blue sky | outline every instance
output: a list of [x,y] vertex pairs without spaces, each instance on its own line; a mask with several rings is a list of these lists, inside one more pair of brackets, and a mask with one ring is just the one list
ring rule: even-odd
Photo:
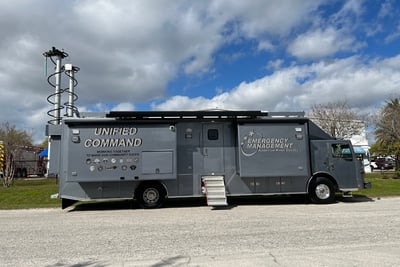
[[43,73],[45,59],[42,54],[53,46],[66,51],[70,56],[63,61],[81,67],[76,76],[80,84],[76,89],[79,96],[77,104],[81,111],[140,110],[173,110],[242,109],[277,111],[309,111],[313,105],[346,100],[353,109],[361,115],[374,116],[387,100],[400,96],[400,22],[398,18],[400,2],[394,0],[370,1],[362,0],[334,1],[314,0],[268,0],[241,1],[227,0],[189,1],[180,0],[166,1],[139,1],[121,0],[111,1],[21,0],[0,2],[0,76],[1,104],[0,123],[8,122],[33,135],[36,143],[44,140],[44,126],[49,118],[46,113],[51,107],[45,99],[52,92]]

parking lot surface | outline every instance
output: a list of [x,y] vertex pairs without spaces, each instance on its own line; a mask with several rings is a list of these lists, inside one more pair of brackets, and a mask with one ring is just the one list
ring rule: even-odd
[[400,198],[385,198],[383,199],[351,200],[343,201],[330,205],[318,205],[306,204],[296,201],[249,203],[237,203],[224,209],[216,209],[198,204],[185,205],[181,203],[173,203],[162,209],[148,210],[118,206],[111,208],[97,205],[66,210],[56,209],[6,210],[0,211],[0,266],[298,266],[400,266]]

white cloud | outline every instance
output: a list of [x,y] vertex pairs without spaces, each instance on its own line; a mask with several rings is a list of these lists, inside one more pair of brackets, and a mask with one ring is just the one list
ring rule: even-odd
[[350,16],[354,14],[358,16],[364,12],[364,8],[363,1],[357,0],[348,0],[344,2],[344,4],[339,11],[335,16],[336,18],[340,18],[342,19],[346,17]]
[[121,103],[120,103],[111,109],[111,110],[116,111],[131,111],[135,110],[135,106],[131,103],[123,102]]
[[258,50],[261,51],[273,51],[275,47],[274,46],[270,41],[266,40],[263,40],[258,43]]
[[354,49],[354,38],[343,33],[331,27],[330,27],[324,30],[318,29],[310,31],[298,36],[288,48],[288,52],[300,59],[316,59],[328,57],[333,55],[340,51],[350,51]]
[[390,17],[394,16],[392,2],[391,0],[386,0],[383,4],[382,2],[380,9],[378,13],[378,18],[381,18]]
[[165,102],[160,104],[153,104],[152,107],[155,110],[200,110],[219,109],[223,108],[223,102],[218,101],[218,97],[213,99],[208,99],[201,97],[190,98],[186,96],[182,96],[178,95],[171,98]]
[[[206,1],[132,1],[128,0],[60,1],[43,0],[33,1],[22,0],[18,1],[0,1],[0,33],[2,37],[0,44],[0,75],[1,105],[0,121],[6,121],[21,127],[33,127],[38,134],[35,139],[41,141],[44,123],[49,119],[45,113],[52,106],[46,103],[46,97],[54,91],[46,82],[44,75],[44,58],[41,54],[53,46],[63,49],[71,55],[62,62],[77,65],[82,69],[76,75],[80,85],[75,89],[80,98],[76,103],[82,111],[107,111],[111,109],[134,109],[137,105],[151,101],[158,104],[169,94],[166,90],[171,82],[178,77],[189,78],[198,74],[220,77],[220,73],[215,73],[215,60],[225,60],[226,64],[237,63],[251,53],[266,57],[259,68],[265,70],[266,65],[277,71],[272,75],[253,81],[241,77],[239,72],[233,74],[238,81],[246,81],[232,86],[230,91],[225,84],[215,86],[224,89],[209,99],[203,97],[191,98],[183,95],[181,88],[174,90],[174,96],[153,108],[166,109],[198,109],[221,108],[281,109],[291,110],[307,106],[309,99],[317,100],[314,95],[306,90],[305,84],[312,88],[321,80],[317,91],[326,97],[333,92],[336,84],[349,88],[340,80],[361,80],[362,74],[369,74],[369,84],[385,84],[385,93],[392,92],[392,84],[397,82],[394,74],[384,76],[372,66],[362,66],[371,72],[359,73],[363,68],[351,68],[347,61],[334,61],[329,68],[327,63],[317,63],[321,70],[294,62],[290,68],[280,69],[284,62],[288,62],[286,51],[302,59],[331,57],[338,52],[356,52],[360,44],[354,39],[353,29],[359,25],[357,21],[363,12],[364,1],[345,1],[340,11],[327,17],[323,16],[321,10],[331,3],[323,0],[293,1],[289,0],[253,1],[210,0]],[[397,59],[393,58],[389,61],[378,61],[382,70],[396,72]],[[338,78],[328,70],[342,62],[353,73],[353,78],[336,69]],[[228,46],[239,47],[245,42],[249,47],[226,52],[223,57],[219,52]],[[48,62],[48,72],[53,72],[53,66]],[[209,93],[216,88],[204,88]],[[328,78],[322,78],[324,69]],[[293,33],[303,32],[296,38]],[[62,80],[64,86],[67,81],[64,76]]]
[[309,20],[309,14],[315,11],[317,8],[323,1],[302,1],[280,0],[272,0],[268,1],[260,0],[252,1],[252,5],[245,1],[232,1],[228,0],[222,1],[212,1],[211,9],[217,14],[221,14],[226,16],[229,18],[236,18],[236,20],[240,22],[239,29],[245,36],[252,38],[257,38],[265,33],[282,36],[288,35],[294,28],[304,22]]
[[271,69],[273,70],[280,69],[282,65],[285,62],[281,59],[276,59],[278,60],[269,61],[267,65],[267,69]]
[[386,42],[384,43],[388,43],[392,42],[400,37],[400,23],[399,23],[392,33],[387,36],[384,41]]
[[310,109],[314,104],[331,102],[337,100],[347,100],[351,106],[366,114],[371,112],[371,106],[381,105],[380,101],[399,95],[398,90],[400,83],[399,73],[400,69],[400,55],[386,60],[377,60],[368,64],[364,63],[361,58],[353,57],[333,61],[328,63],[323,61],[309,65],[291,67],[278,71],[273,74],[249,83],[242,83],[231,91],[220,94],[210,99],[199,97],[191,99],[185,96],[175,96],[160,104],[152,106],[155,110],[199,110],[212,108],[235,109],[251,109],[275,111],[301,111]]

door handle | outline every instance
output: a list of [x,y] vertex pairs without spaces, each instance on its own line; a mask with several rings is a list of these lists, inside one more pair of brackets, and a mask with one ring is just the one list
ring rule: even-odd
[[334,164],[332,163],[330,163],[326,161],[324,161],[323,164],[329,169],[333,171],[335,168]]
[[335,170],[335,167],[333,163],[331,163],[330,166],[330,168],[332,171]]

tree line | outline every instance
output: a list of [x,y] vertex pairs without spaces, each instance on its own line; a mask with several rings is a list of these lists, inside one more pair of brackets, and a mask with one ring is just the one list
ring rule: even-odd
[[348,139],[352,136],[361,134],[361,132],[367,125],[371,124],[375,126],[374,135],[375,133],[375,144],[372,145],[370,151],[373,155],[394,156],[397,162],[396,169],[400,169],[399,163],[400,151],[400,102],[399,98],[387,100],[385,104],[376,115],[367,118],[360,115],[352,109],[350,107],[346,101],[328,102],[330,103],[324,104],[314,105],[311,109],[309,117],[328,133],[333,137],[338,138]]
[[0,163],[1,167],[0,171],[1,173],[3,185],[5,187],[9,187],[12,183],[13,179],[15,175],[15,160],[24,148],[28,147],[32,147],[33,140],[31,135],[24,131],[18,130],[15,126],[8,123],[2,123],[0,129],[0,141],[2,141],[2,162]]
[[377,154],[390,155],[394,155],[396,159],[396,170],[400,169],[399,163],[400,149],[400,101],[398,97],[387,102],[385,106],[381,110],[379,118],[376,123],[375,137],[377,142],[370,149]]

